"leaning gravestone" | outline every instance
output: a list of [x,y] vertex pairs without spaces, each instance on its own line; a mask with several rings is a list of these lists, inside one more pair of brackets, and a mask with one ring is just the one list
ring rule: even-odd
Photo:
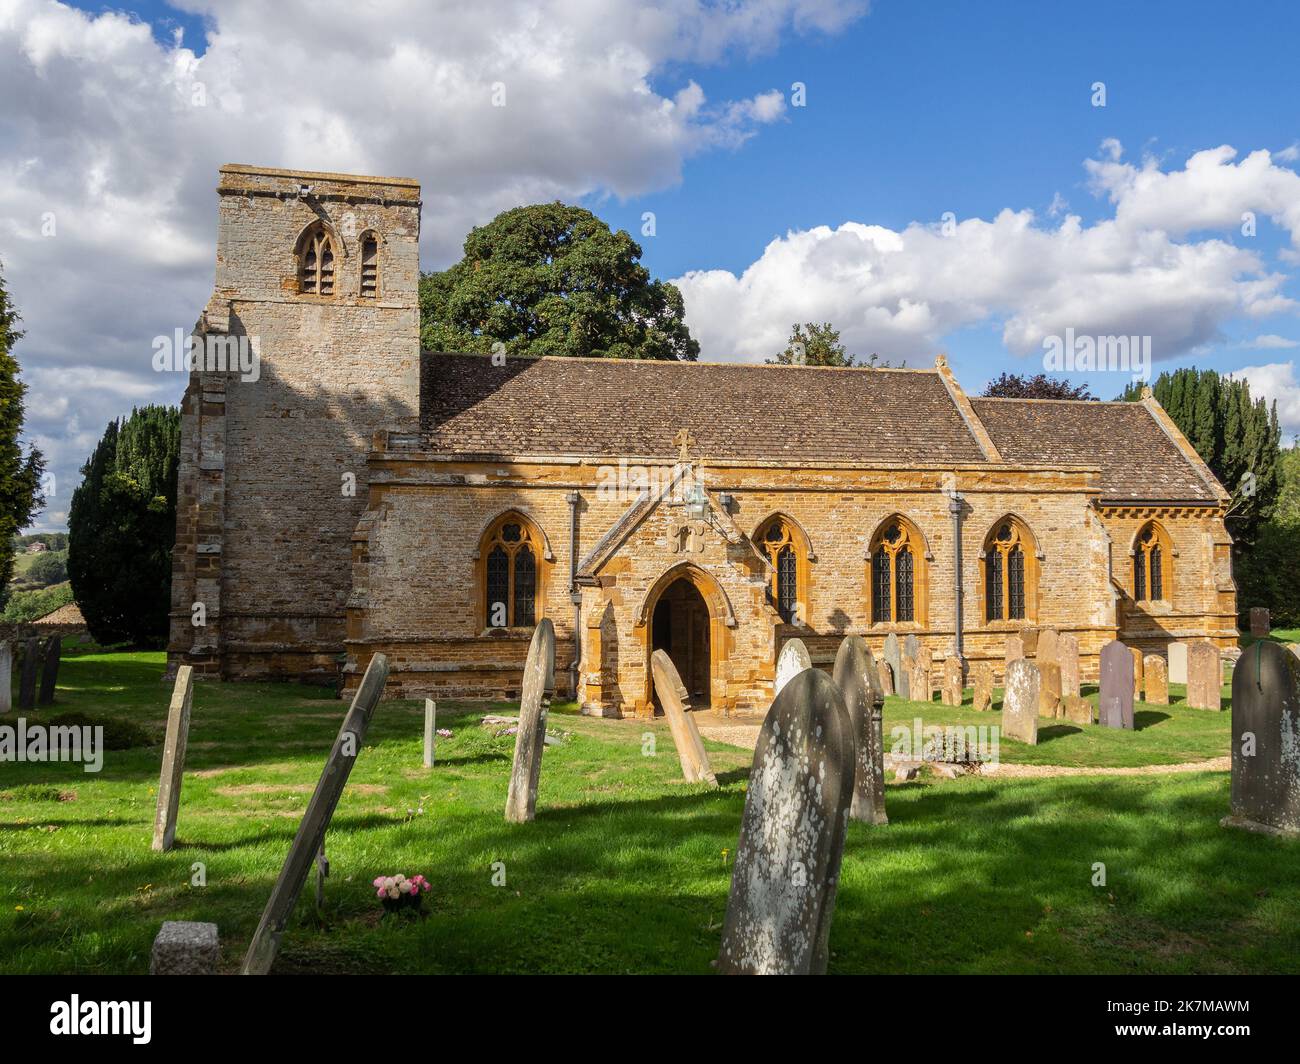
[[1232,685],[1232,755],[1230,815],[1220,822],[1225,826],[1239,827],[1271,834],[1300,835],[1300,659],[1278,644],[1261,640],[1245,650],[1235,667]]
[[48,638],[44,651],[37,705],[48,705],[53,704],[58,672],[61,658],[61,636],[55,635]]
[[845,703],[834,681],[819,670],[807,669],[792,679],[773,702],[758,738],[747,791],[717,967],[722,974],[825,974],[829,955],[828,943],[853,788],[855,747]]
[[850,815],[852,819],[875,825],[888,824],[885,808],[882,707],[884,696],[874,659],[864,640],[858,636],[849,636],[842,641],[835,660],[833,678],[846,704],[855,748],[854,784]]
[[1141,650],[1135,647],[1130,647],[1129,651],[1133,660],[1134,672],[1134,701],[1142,700],[1144,683],[1143,666],[1144,659]]
[[1098,706],[1098,719],[1101,726],[1131,730],[1134,728],[1134,698],[1133,657],[1128,648],[1119,640],[1112,640],[1103,646],[1101,653],[1100,670],[1100,690]]
[[1037,745],[1040,674],[1038,667],[1027,659],[1019,659],[1011,663],[1007,668],[1004,690],[1001,733],[1003,737],[1016,739],[1030,745]]
[[1005,652],[1005,665],[1010,665],[1013,661],[1022,659],[1026,656],[1024,642],[1020,635],[1013,634],[1006,637]]
[[992,667],[986,663],[981,663],[974,668],[973,675],[974,683],[972,705],[976,711],[988,711],[991,707],[994,679]]
[[1188,674],[1186,702],[1189,707],[1210,710],[1221,710],[1221,694],[1220,655],[1217,647],[1207,640],[1191,643],[1188,649]]
[[806,670],[812,668],[811,658],[805,644],[799,638],[791,638],[782,647],[776,663],[775,695],[779,693],[793,677]]
[[0,714],[6,714],[12,712],[12,645],[9,640],[0,641]]
[[163,852],[170,850],[174,843],[192,706],[193,672],[191,665],[180,665],[177,671],[169,711],[164,742],[161,773],[157,799],[152,846],[152,850]]
[[1187,684],[1188,643],[1182,642],[1173,642],[1168,645],[1167,651],[1168,655],[1168,680],[1170,683]]
[[1035,660],[1041,667],[1043,664],[1055,662],[1059,664],[1059,651],[1060,635],[1054,628],[1042,628],[1039,632],[1035,656]]
[[1079,645],[1077,637],[1071,633],[1066,633],[1060,636],[1058,647],[1058,659],[1061,669],[1062,696],[1078,696],[1081,692]]
[[554,693],[555,634],[550,618],[542,618],[534,630],[525,666],[514,757],[505,812],[505,820],[520,823],[532,821],[534,817],[549,706]]
[[385,687],[389,670],[386,656],[377,652],[372,657],[342,724],[261,918],[241,968],[241,974],[267,974],[273,964],[285,927],[310,869],[323,848],[326,831],[365,737],[371,719]]
[[651,662],[654,687],[669,724],[685,780],[689,783],[704,782],[717,788],[718,782],[712,769],[694,718],[689,709],[689,696],[674,664],[663,649],[653,651]]
[[1143,668],[1145,695],[1145,702],[1152,705],[1169,705],[1168,691],[1167,670],[1164,658],[1157,654],[1145,655]]
[[1271,628],[1270,612],[1268,608],[1256,607],[1250,609],[1249,614],[1250,635],[1258,639],[1268,638]]
[[1039,715],[1043,717],[1054,718],[1060,715],[1061,689],[1061,670],[1059,664],[1054,661],[1037,661],[1040,674],[1039,699]]
[[883,695],[887,697],[895,694],[894,676],[892,666],[886,661],[881,660],[878,664],[878,673],[881,683],[882,691]]
[[41,657],[39,639],[31,638],[25,641],[20,676],[18,706],[20,711],[35,709],[36,700],[38,669]]

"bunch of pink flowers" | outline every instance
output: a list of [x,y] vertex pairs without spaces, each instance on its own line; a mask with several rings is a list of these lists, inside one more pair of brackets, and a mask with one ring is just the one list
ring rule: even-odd
[[373,885],[377,890],[377,897],[381,899],[386,898],[396,900],[405,895],[418,895],[421,891],[428,892],[432,887],[422,875],[417,875],[409,879],[400,873],[389,877],[380,876],[373,881]]

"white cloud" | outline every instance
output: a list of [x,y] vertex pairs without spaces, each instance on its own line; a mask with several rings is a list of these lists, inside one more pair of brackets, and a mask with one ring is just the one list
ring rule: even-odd
[[1263,334],[1242,345],[1247,348],[1258,349],[1287,349],[1300,347],[1300,341],[1291,339],[1274,334]]
[[1148,164],[1139,169],[1120,162],[1119,142],[1103,143],[1104,160],[1086,163],[1095,188],[1115,204],[1114,216],[1085,226],[1079,216],[1067,214],[1057,223],[1043,226],[1031,211],[1005,209],[990,221],[972,217],[951,227],[916,222],[900,231],[854,222],[790,232],[772,241],[739,276],[725,270],[692,271],[677,280],[686,298],[688,322],[706,358],[760,360],[779,350],[793,321],[833,321],[851,350],[897,359],[931,357],[949,332],[979,324],[999,325],[1004,345],[1017,355],[1040,351],[1043,338],[1072,328],[1079,335],[1150,335],[1155,358],[1167,358],[1219,339],[1223,324],[1235,318],[1259,319],[1297,309],[1281,289],[1288,277],[1267,268],[1259,253],[1218,236],[1189,241],[1188,233],[1215,228],[1235,233],[1242,210],[1253,210],[1274,218],[1300,244],[1300,175],[1271,163],[1267,152],[1255,152],[1236,165],[1231,147],[1196,153],[1182,170],[1162,172]]
[[1253,399],[1264,398],[1270,405],[1276,401],[1279,423],[1282,428],[1284,441],[1300,433],[1300,382],[1296,381],[1294,360],[1283,363],[1275,363],[1241,368],[1232,372],[1231,377],[1248,381]]

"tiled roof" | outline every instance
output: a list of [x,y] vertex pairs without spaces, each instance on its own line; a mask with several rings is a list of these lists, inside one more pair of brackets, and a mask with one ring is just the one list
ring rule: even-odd
[[1214,502],[1215,493],[1146,407],[1136,402],[1096,402],[1072,400],[1023,400],[974,398],[970,401],[1006,462],[1100,465],[1102,500]]
[[811,368],[729,363],[686,363],[580,358],[512,358],[498,368],[485,356],[424,352],[421,369],[421,428],[429,449],[454,454],[544,454],[598,456],[676,457],[675,435],[684,427],[696,438],[690,456],[712,460],[827,461],[934,464],[986,460],[937,371]]
[[43,627],[55,627],[74,626],[79,628],[85,626],[85,621],[77,603],[68,603],[41,617],[31,622],[34,626]]

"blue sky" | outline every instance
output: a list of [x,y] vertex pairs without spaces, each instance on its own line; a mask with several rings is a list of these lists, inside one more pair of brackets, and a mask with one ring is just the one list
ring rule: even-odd
[[[191,324],[212,290],[216,167],[224,161],[415,176],[425,187],[421,263],[431,269],[453,262],[467,229],[516,204],[556,198],[582,203],[639,238],[650,271],[680,284],[704,358],[756,361],[772,355],[795,319],[832,320],[853,350],[922,366],[945,350],[968,392],[1003,372],[1039,372],[1044,339],[1064,332],[1151,336],[1158,371],[1190,363],[1244,374],[1300,432],[1300,385],[1294,372],[1300,299],[1300,97],[1289,43],[1300,39],[1300,5],[1289,3],[995,3],[839,0],[499,0],[492,12],[449,0],[390,0],[337,32],[363,6],[336,0],[207,0],[69,9],[50,0],[9,0],[16,16],[0,29],[0,218],[0,262],[28,334],[18,352],[30,387],[29,422],[61,485],[41,524],[61,528],[77,470],[108,421],[141,402],[176,401],[185,382],[149,371],[150,338]],[[1104,399],[1116,395],[1129,374],[1071,374]],[[494,112],[485,102],[495,81],[510,88],[510,105]],[[58,217],[59,239],[44,239],[39,219]],[[1239,231],[1243,209],[1258,214],[1255,236]],[[641,237],[643,212],[655,212],[656,235]],[[1106,107],[1092,106],[1093,83],[1105,82]],[[793,106],[794,83],[806,85],[806,107]]]

